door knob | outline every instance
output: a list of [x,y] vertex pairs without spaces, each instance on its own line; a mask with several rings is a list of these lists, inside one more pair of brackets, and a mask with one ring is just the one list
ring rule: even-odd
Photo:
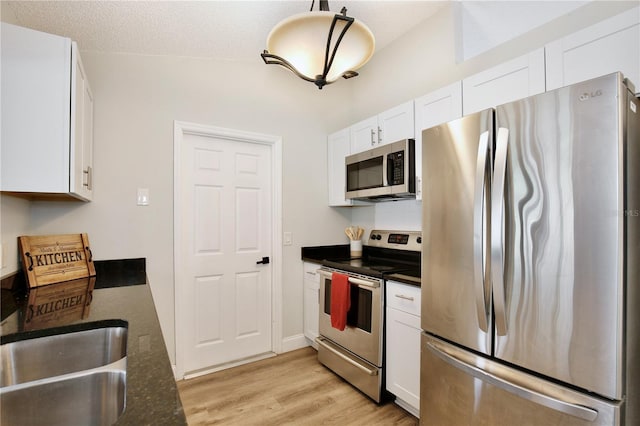
[[270,261],[269,257],[262,257],[262,259],[261,261],[257,261],[256,264],[269,264],[270,262]]

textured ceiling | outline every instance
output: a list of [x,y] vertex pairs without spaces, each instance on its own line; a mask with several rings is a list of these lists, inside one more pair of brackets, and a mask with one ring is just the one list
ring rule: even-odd
[[[281,20],[291,15],[308,11],[311,5],[310,1],[288,1],[266,0],[260,1],[219,0],[209,1],[3,1],[3,8],[9,8],[19,25],[51,33],[69,37],[78,42],[81,50],[159,55],[174,55],[204,57],[213,57],[230,60],[254,60],[265,47],[267,35],[273,26]],[[348,15],[360,20],[369,26],[376,38],[376,49],[380,49],[434,13],[447,2],[436,1],[377,1],[331,0],[329,4],[331,11],[338,13],[344,5],[348,10]]]

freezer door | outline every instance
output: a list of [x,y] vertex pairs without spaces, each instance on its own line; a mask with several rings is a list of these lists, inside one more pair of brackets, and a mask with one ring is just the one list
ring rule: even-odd
[[624,178],[621,109],[623,84],[619,73],[560,89],[497,108],[497,140],[492,199],[492,266],[496,329],[495,356],[511,363],[612,399],[623,399],[623,308]]
[[422,191],[423,197],[422,290],[421,327],[432,333],[483,353],[491,353],[491,299],[488,262],[488,217],[493,120],[494,110],[487,110],[438,126],[424,130],[422,135],[423,145],[423,168]]
[[583,394],[528,374],[523,373],[449,344],[422,333],[421,352],[421,389],[420,424],[438,426],[448,425],[465,426],[617,426],[623,424],[622,414],[624,403],[610,401]]

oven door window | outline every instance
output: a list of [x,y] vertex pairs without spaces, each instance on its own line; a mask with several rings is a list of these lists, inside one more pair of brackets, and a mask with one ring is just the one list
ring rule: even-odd
[[[350,289],[350,307],[347,316],[347,325],[353,327],[357,328],[370,333],[372,329],[372,314],[373,294],[371,290],[362,288],[356,285],[352,285]],[[324,290],[324,311],[327,315],[331,315],[331,281],[326,279]]]
[[376,157],[350,164],[346,166],[347,172],[347,191],[353,191],[381,187],[384,185],[383,178],[385,172],[383,169],[383,156]]

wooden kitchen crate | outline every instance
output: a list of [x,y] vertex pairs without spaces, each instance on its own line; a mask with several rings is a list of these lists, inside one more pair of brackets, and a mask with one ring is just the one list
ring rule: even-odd
[[22,236],[18,238],[20,251],[27,281],[30,288],[66,281],[95,276],[95,268],[93,262],[87,234],[68,234],[66,235]]

